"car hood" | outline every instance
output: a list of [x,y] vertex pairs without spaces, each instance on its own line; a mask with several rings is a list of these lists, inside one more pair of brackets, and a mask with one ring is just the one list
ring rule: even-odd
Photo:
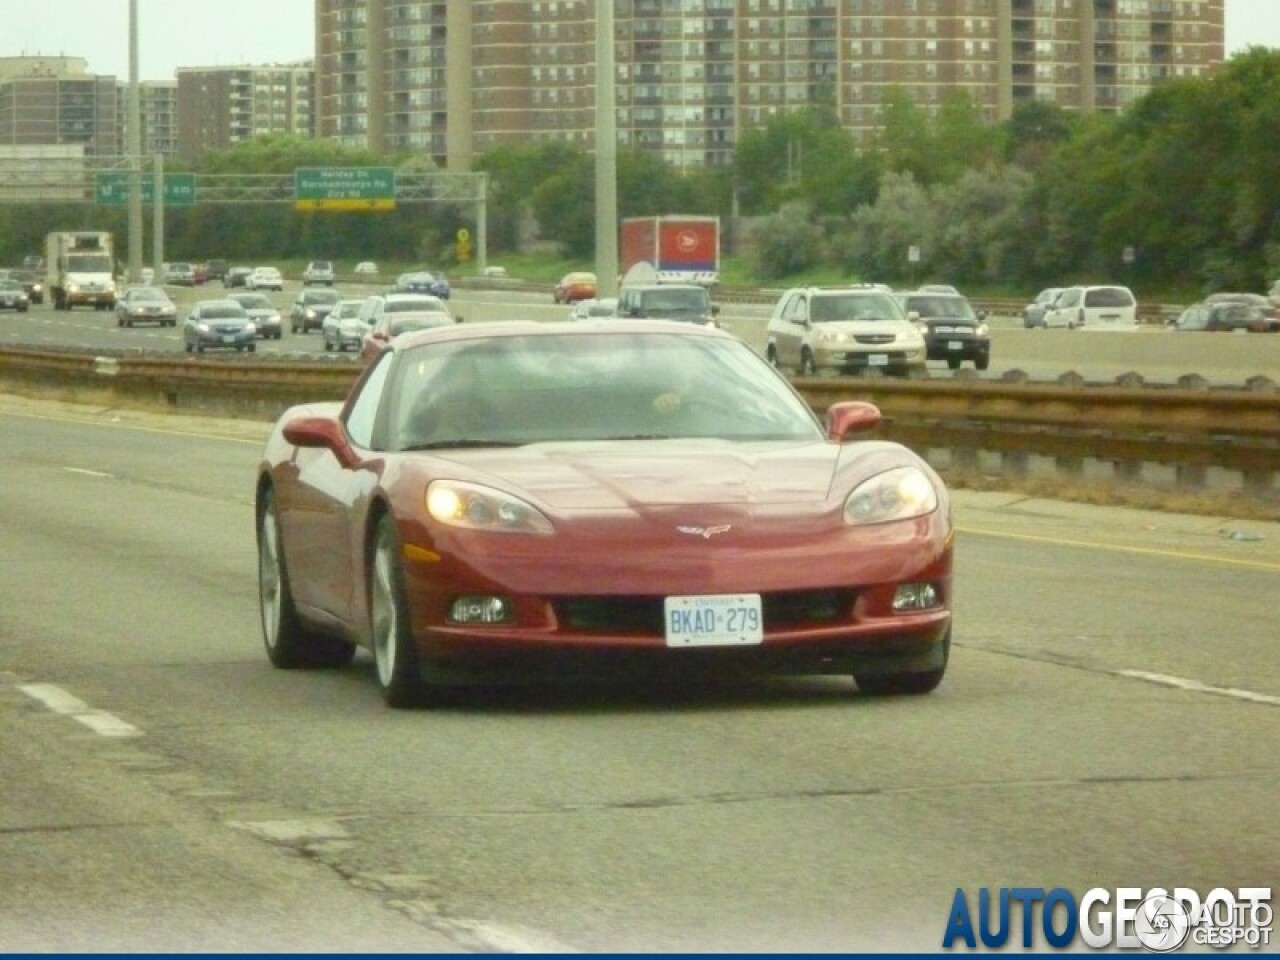
[[246,308],[249,317],[256,322],[261,319],[274,318],[279,319],[279,310],[272,308],[253,307],[255,308]]
[[918,462],[904,447],[890,443],[874,442],[840,445],[823,441],[743,443],[704,439],[682,439],[667,441],[621,441],[614,443],[546,443],[513,448],[461,450],[423,455],[435,463],[429,474],[439,476],[442,459],[457,469],[456,477],[494,486],[525,497],[558,513],[620,511],[639,512],[647,508],[698,505],[726,505],[755,510],[799,506],[811,514],[820,503],[837,510],[847,492],[863,478],[893,467]]
[[891,335],[898,337],[907,337],[918,336],[919,332],[916,327],[908,323],[880,320],[854,320],[852,321],[829,321],[812,324],[812,330],[815,337],[824,334],[860,336]]

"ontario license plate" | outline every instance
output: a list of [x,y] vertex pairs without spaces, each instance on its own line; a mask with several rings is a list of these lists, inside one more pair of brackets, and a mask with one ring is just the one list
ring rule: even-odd
[[236,337],[233,335],[223,335],[221,338],[221,342],[224,344],[234,344],[236,341]]
[[949,341],[946,347],[950,350],[959,350],[963,349],[963,341]]
[[870,354],[867,358],[868,365],[873,366],[884,366],[889,364],[889,358],[887,354]]
[[758,594],[739,595],[673,596],[664,599],[665,640],[668,647],[699,647],[761,644],[763,640],[763,627],[761,599]]

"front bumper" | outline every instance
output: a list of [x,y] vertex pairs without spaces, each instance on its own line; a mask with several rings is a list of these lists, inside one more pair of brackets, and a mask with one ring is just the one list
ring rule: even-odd
[[837,368],[845,372],[878,369],[899,373],[924,367],[926,359],[924,348],[903,349],[892,344],[886,344],[884,349],[861,346],[818,346],[813,352],[815,366],[819,368]]
[[970,360],[990,356],[990,337],[976,337],[968,333],[942,333],[931,334],[927,340],[927,353],[929,359],[946,359],[952,357]]

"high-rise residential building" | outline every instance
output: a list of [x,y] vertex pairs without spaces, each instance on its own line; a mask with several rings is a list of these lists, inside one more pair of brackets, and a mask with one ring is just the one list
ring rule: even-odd
[[122,153],[122,140],[117,118],[117,82],[114,76],[89,74],[84,58],[31,56],[0,58],[0,144],[23,146],[79,146],[86,156],[114,156]]
[[[1224,0],[614,0],[618,142],[653,151],[675,166],[726,165],[739,135],[781,111],[825,104],[858,137],[875,129],[887,91],[905,89],[924,110],[937,110],[952,92],[964,91],[991,122],[1008,117],[1017,104],[1042,100],[1082,112],[1120,110],[1166,79],[1203,74],[1224,58]],[[316,0],[317,133],[381,152],[420,151],[452,169],[467,169],[474,156],[498,144],[553,137],[590,148],[594,143],[595,0]]]
[[290,132],[311,138],[316,133],[314,106],[315,75],[311,63],[180,68],[177,72],[177,152],[184,160],[195,161],[204,151],[227,149],[235,144],[266,133]]
[[[176,156],[178,148],[177,123],[177,81],[139,82],[139,95],[141,142],[142,155],[149,157],[157,154],[167,157]],[[117,97],[121,141],[127,150],[129,142],[128,129],[128,115],[129,85],[123,82],[118,88]]]

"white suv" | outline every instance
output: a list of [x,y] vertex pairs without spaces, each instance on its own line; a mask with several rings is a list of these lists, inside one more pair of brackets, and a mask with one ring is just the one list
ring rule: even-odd
[[796,288],[786,291],[777,302],[768,324],[767,359],[776,366],[808,375],[876,369],[905,376],[926,368],[926,343],[920,327],[910,321],[895,296],[873,285],[857,286]]
[[333,287],[335,277],[332,262],[327,260],[313,260],[307,265],[302,277],[304,286],[314,284]]
[[1048,327],[1131,330],[1137,328],[1137,305],[1133,294],[1127,287],[1111,285],[1069,287],[1062,290],[1052,304],[1044,310],[1042,325]]

